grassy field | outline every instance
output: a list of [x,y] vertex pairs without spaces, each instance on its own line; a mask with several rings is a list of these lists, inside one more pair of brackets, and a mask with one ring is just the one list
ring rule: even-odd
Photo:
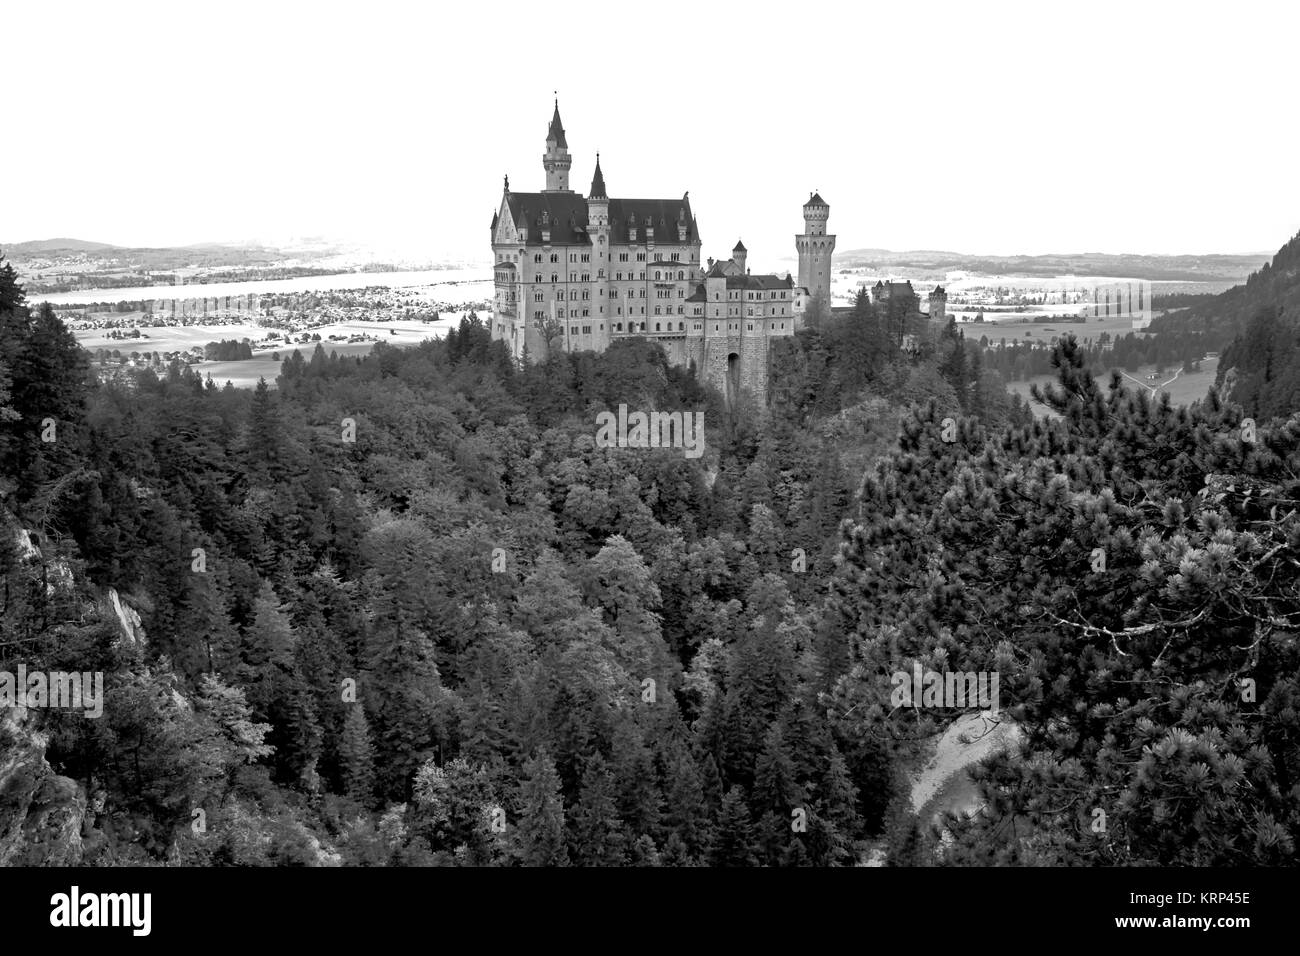
[[[1186,405],[1205,397],[1216,376],[1218,358],[1203,360],[1200,372],[1175,374],[1178,370],[1168,370],[1155,382],[1149,381],[1146,377],[1154,372],[1154,366],[1144,366],[1135,373],[1129,373],[1136,382],[1126,378],[1123,383],[1132,389],[1145,388],[1150,392],[1153,386],[1156,393],[1168,393],[1173,404]],[[1044,375],[1029,380],[1009,383],[1008,390],[1021,395],[1031,406],[1036,415],[1047,415],[1047,408],[1032,401],[1029,390],[1033,383],[1046,384],[1055,380],[1054,376]],[[1109,371],[1095,376],[1096,380],[1103,390],[1109,387]]]
[[270,331],[263,327],[247,324],[232,324],[219,326],[153,327],[138,326],[142,338],[114,339],[108,337],[109,329],[91,329],[77,330],[75,334],[78,341],[84,348],[93,351],[99,348],[116,349],[128,353],[132,351],[165,352],[178,351],[224,339],[261,339]]
[[1081,341],[1091,339],[1095,342],[1103,332],[1109,332],[1112,338],[1118,338],[1135,331],[1132,318],[1119,318],[1100,318],[1081,323],[1054,321],[1038,321],[1023,323],[1017,319],[999,322],[961,323],[957,326],[969,341],[977,341],[985,335],[994,346],[1004,337],[1009,345],[1014,342],[1047,342],[1071,332]]

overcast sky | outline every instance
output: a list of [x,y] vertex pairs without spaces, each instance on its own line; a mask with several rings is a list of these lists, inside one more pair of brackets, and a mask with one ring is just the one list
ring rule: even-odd
[[611,3],[411,2],[150,4],[119,0],[111,3],[15,3],[2,12],[7,125],[26,134],[3,147],[0,241],[66,236],[134,246],[323,234],[408,249],[414,255],[488,258],[489,225],[507,172],[516,190],[541,190],[544,138],[556,89],[574,163],[571,186],[586,193],[598,148],[611,196],[676,198],[689,189],[708,255],[725,255],[742,236],[757,267],[791,255],[803,204],[815,188],[829,201],[839,248],[939,249],[988,254],[1083,252],[1207,253],[1273,250],[1300,229],[1300,134],[1294,76],[1300,3],[922,3]]

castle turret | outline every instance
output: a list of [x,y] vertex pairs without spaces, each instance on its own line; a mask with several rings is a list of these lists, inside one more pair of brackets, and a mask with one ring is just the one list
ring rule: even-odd
[[610,234],[609,201],[598,154],[587,203],[588,213],[587,234],[591,244],[591,274],[594,284],[591,290],[600,320],[593,325],[593,345],[598,351],[608,347],[612,326],[604,313],[609,300],[608,283],[610,256]]
[[796,246],[799,256],[799,287],[807,289],[810,295],[820,301],[823,309],[830,309],[831,265],[836,237],[826,232],[830,206],[815,191],[803,208],[805,232],[796,236]]
[[733,250],[733,260],[738,267],[742,275],[746,273],[747,250],[742,241],[738,241]]
[[558,110],[558,99],[548,131],[546,142],[546,150],[543,159],[546,176],[546,192],[570,192],[568,179],[571,166],[571,158],[568,151],[566,138]]
[[946,323],[946,305],[947,295],[942,286],[938,286],[928,295],[929,307],[929,315],[932,323]]

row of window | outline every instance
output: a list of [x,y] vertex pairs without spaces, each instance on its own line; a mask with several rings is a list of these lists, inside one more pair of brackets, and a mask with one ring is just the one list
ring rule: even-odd
[[[536,264],[546,261],[557,264],[560,260],[558,253],[549,253],[549,259],[544,258],[544,253],[535,253],[533,259]],[[591,253],[569,253],[569,262],[590,262]],[[520,261],[519,255],[510,253],[498,253],[498,263]],[[642,262],[647,261],[647,255],[644,251],[636,254],[636,261]],[[675,252],[670,254],[671,261],[676,262],[681,261],[681,253]],[[629,261],[629,253],[619,253],[619,261],[624,262]],[[690,258],[691,263],[696,261],[696,253],[692,252]]]
[[[628,323],[627,332],[646,331],[646,322]],[[673,331],[672,324],[668,323],[667,329],[663,329],[663,323],[658,322],[654,324],[654,332]],[[614,331],[620,333],[624,332],[624,322],[614,323]],[[591,334],[592,327],[584,324],[581,328],[581,334]],[[569,335],[579,335],[579,326],[570,326]],[[732,323],[728,325],[729,331],[737,331],[740,323]],[[685,322],[678,322],[676,331],[685,331]],[[692,327],[696,331],[701,331],[703,323],[695,322]],[[747,327],[749,331],[753,331],[754,327],[750,322]],[[715,323],[714,332],[720,331],[720,326]],[[540,319],[542,313],[536,313],[535,316]],[[603,323],[598,328],[603,333]],[[779,327],[784,330],[784,322]]]

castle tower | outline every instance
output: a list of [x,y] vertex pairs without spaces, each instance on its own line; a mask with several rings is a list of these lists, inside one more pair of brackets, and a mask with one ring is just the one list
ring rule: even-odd
[[599,317],[592,327],[595,333],[594,348],[602,351],[610,344],[612,324],[605,311],[609,303],[608,283],[610,260],[610,238],[609,201],[598,154],[596,165],[587,201],[588,215],[587,233],[591,243],[592,302],[599,311],[593,313],[593,318]]
[[558,110],[558,100],[556,100],[554,113],[548,131],[543,161],[546,174],[546,192],[570,192],[568,179],[571,162],[564,131]]
[[733,260],[739,268],[741,276],[746,273],[747,254],[747,250],[742,241],[738,241],[736,245],[733,249]]
[[826,230],[829,213],[829,207],[819,194],[813,193],[803,208],[805,233],[796,236],[796,246],[799,257],[798,286],[808,290],[810,296],[818,298],[826,309],[830,308],[831,263],[836,237],[827,234]]
[[928,295],[929,305],[929,315],[932,324],[942,325],[946,323],[946,305],[947,295],[942,286],[938,286]]

